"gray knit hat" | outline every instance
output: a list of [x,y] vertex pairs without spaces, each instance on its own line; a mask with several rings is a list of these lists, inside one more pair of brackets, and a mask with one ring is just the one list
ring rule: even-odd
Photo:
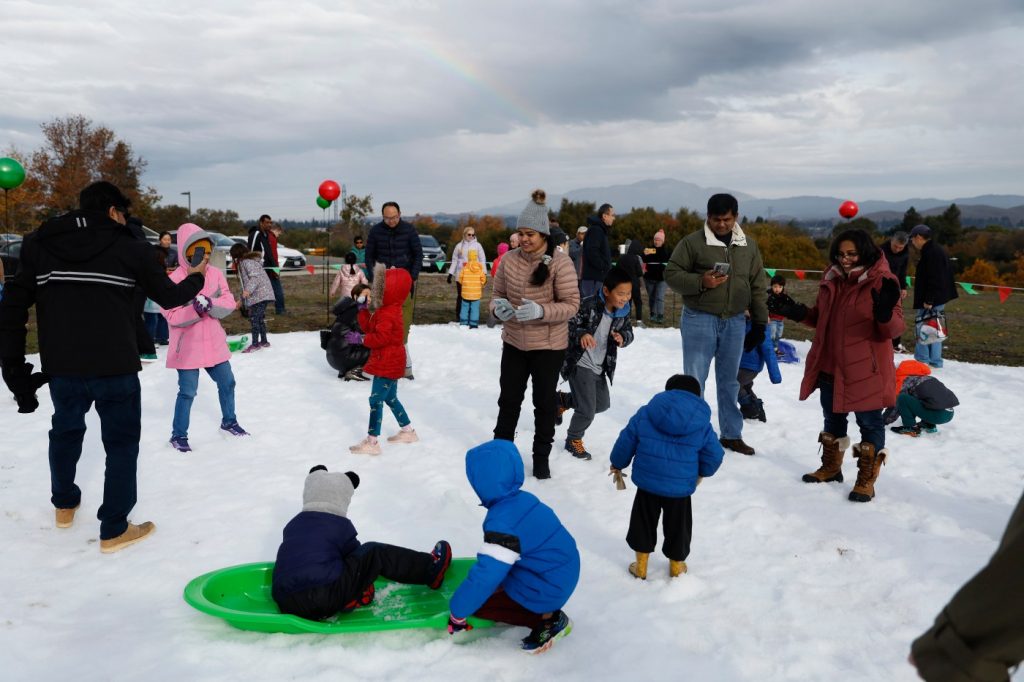
[[354,492],[359,484],[359,477],[353,472],[340,473],[327,471],[326,467],[319,465],[311,470],[305,481],[303,496],[303,511],[312,511],[323,512],[345,517]]
[[548,211],[545,203],[546,199],[546,193],[541,189],[537,189],[531,194],[531,199],[518,217],[516,227],[530,229],[548,236],[550,232],[548,215]]

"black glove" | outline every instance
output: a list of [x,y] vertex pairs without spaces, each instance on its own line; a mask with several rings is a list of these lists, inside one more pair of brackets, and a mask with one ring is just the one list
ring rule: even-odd
[[47,383],[49,379],[44,373],[32,373],[33,364],[20,361],[12,363],[4,363],[2,370],[2,376],[9,389],[14,396],[17,403],[19,413],[33,413],[39,405],[36,395],[37,390],[43,385]]
[[891,320],[894,307],[900,299],[900,289],[898,284],[894,279],[884,278],[880,290],[871,289],[871,295],[874,303],[873,312],[875,320],[880,323],[887,323]]
[[763,342],[765,338],[765,333],[766,325],[761,323],[752,323],[751,329],[747,333],[744,339],[743,346],[744,352],[749,352],[753,350]]
[[806,306],[791,300],[786,301],[779,298],[773,299],[769,299],[767,306],[770,313],[783,316],[794,321],[800,322],[806,317],[808,310]]
[[451,285],[453,277],[451,273],[449,273],[447,277],[447,283]]

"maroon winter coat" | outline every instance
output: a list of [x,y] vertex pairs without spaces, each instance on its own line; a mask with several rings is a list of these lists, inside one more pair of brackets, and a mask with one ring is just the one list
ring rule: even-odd
[[[382,378],[399,379],[405,374],[406,356],[403,343],[404,333],[402,306],[411,291],[412,279],[408,271],[401,268],[387,269],[383,278],[375,276],[373,294],[377,308],[371,315],[366,309],[359,311],[359,323],[364,332],[363,345],[370,349],[370,358],[363,368],[364,373]],[[383,279],[383,293],[377,293],[377,279]]]
[[879,291],[883,278],[894,279],[884,258],[880,258],[875,264],[852,279],[846,278],[839,266],[833,266],[823,276],[815,305],[809,311],[803,322],[815,329],[815,336],[807,359],[799,398],[804,401],[817,387],[819,371],[834,375],[833,411],[837,413],[857,412],[881,409],[895,405],[895,372],[891,339],[901,334],[904,328],[903,312],[900,302],[895,303],[891,320],[883,324],[874,320],[872,290]]

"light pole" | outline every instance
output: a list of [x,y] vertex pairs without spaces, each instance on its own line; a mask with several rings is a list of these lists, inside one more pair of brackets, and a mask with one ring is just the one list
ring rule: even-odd
[[181,192],[181,195],[186,195],[188,198],[188,217],[190,221],[191,219],[191,192],[189,191],[188,191]]

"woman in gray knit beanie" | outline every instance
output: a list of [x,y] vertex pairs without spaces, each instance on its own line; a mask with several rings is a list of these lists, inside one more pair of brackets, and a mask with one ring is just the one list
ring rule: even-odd
[[533,475],[538,478],[550,478],[549,456],[554,436],[557,407],[556,385],[568,342],[567,322],[579,308],[579,292],[574,265],[566,254],[557,250],[551,237],[545,191],[537,189],[516,221],[521,247],[506,254],[494,278],[491,308],[494,316],[503,321],[499,411],[494,433],[495,439],[514,440],[528,379],[532,382],[535,425],[533,443]]

